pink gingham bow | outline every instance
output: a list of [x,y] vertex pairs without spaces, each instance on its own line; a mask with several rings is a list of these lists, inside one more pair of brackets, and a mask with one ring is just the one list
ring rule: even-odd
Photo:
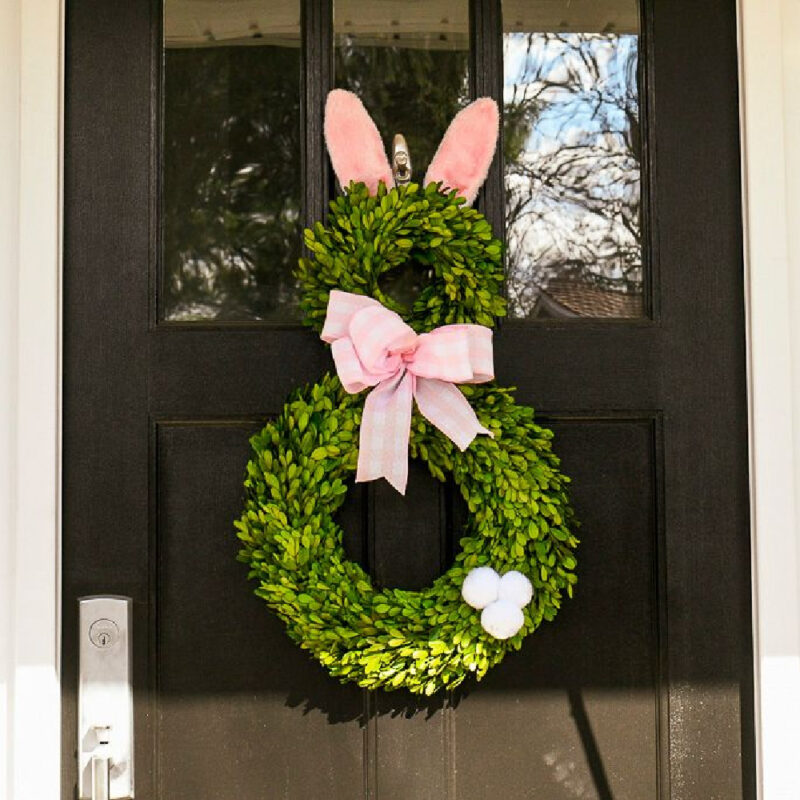
[[472,324],[446,325],[419,336],[395,313],[369,297],[333,290],[330,296],[321,338],[330,344],[338,375],[345,390],[353,394],[375,386],[366,399],[362,416],[356,482],[363,482],[385,477],[394,488],[404,495],[408,473],[408,447],[413,399],[420,412],[463,451],[479,433],[493,435],[480,424],[468,401],[455,384],[485,382],[493,379],[492,330],[486,327]]

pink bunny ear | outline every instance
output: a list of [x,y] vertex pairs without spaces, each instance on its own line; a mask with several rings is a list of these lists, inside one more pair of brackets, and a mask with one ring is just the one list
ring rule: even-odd
[[365,183],[370,193],[376,194],[379,182],[383,181],[389,189],[393,186],[393,175],[377,127],[356,95],[348,91],[337,89],[328,94],[325,112],[324,133],[333,168],[341,186],[345,187],[352,181]]
[[495,101],[489,98],[479,98],[457,114],[448,128],[427,171],[424,184],[442,181],[444,189],[455,190],[466,199],[467,204],[472,204],[480,187],[485,180],[494,154],[499,130],[499,113]]

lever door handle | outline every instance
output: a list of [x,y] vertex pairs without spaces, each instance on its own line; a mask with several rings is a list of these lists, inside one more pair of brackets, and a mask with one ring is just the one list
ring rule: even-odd
[[91,763],[92,777],[92,789],[91,800],[110,800],[110,758],[106,756],[93,755]]

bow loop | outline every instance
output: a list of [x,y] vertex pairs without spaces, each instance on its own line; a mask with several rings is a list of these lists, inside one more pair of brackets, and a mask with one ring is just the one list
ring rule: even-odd
[[444,326],[426,334],[419,335],[419,344],[413,366],[413,372],[420,377],[433,378],[454,383],[478,383],[493,380],[492,330],[483,326],[462,324]]
[[417,335],[397,314],[377,304],[357,311],[351,318],[348,328],[348,336],[353,343],[359,359],[367,370],[376,374],[393,375],[402,364],[402,355],[416,347]]
[[486,382],[493,379],[492,330],[480,325],[447,325],[419,336],[395,313],[371,298],[335,290],[331,294],[321,338],[332,345],[332,354],[340,380],[347,393],[357,393],[374,386],[365,402],[360,434],[357,483],[384,476],[401,494],[405,491],[408,469],[408,443],[413,402],[415,398],[420,412],[463,451],[478,433],[493,435],[480,424],[471,406],[454,384]]

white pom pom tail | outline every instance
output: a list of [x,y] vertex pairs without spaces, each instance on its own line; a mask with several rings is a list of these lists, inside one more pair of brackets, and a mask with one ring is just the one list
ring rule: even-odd
[[499,589],[498,599],[510,602],[519,608],[523,608],[531,602],[533,595],[533,588],[531,583],[527,576],[518,571],[509,571],[501,577]]
[[500,577],[494,569],[485,566],[472,569],[463,581],[461,594],[465,602],[472,607],[479,610],[484,608],[498,599]]
[[513,603],[503,600],[499,600],[484,608],[481,615],[481,624],[485,631],[495,638],[503,640],[512,637],[520,630],[524,623],[524,615],[520,608]]

